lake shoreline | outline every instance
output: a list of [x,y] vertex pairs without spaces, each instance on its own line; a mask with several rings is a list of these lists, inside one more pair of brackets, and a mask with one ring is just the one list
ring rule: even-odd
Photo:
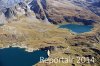
[[18,48],[26,49],[24,50],[28,52],[33,52],[41,49],[36,48],[34,49],[35,48],[30,48],[25,45],[26,44],[22,45],[19,45],[15,43],[13,43],[13,44],[0,47],[0,49],[10,48],[10,47],[15,48],[19,47]]
[[[2,59],[0,59],[0,61],[3,61],[4,62],[4,64],[6,66],[10,64],[12,66],[12,65],[18,66],[17,62],[19,63],[19,66],[21,63],[23,65],[28,66],[24,64],[29,64],[29,66],[30,66],[30,64],[32,64],[32,66],[34,66],[36,64],[40,62],[40,57],[45,57],[45,58],[48,58],[49,57],[48,54],[47,54],[48,52],[47,51],[43,51],[43,50],[37,50],[32,52],[31,50],[26,50],[26,48],[23,48],[23,47],[18,47],[18,46],[9,46],[9,47],[3,47],[3,48],[0,48],[0,51],[1,51],[0,55],[2,57]],[[29,61],[30,58],[30,62],[29,63],[24,63],[24,61]],[[9,61],[15,62],[13,64],[10,62]],[[18,62],[20,61],[23,60],[22,63]],[[8,59],[8,58],[12,58],[12,59]],[[26,55],[28,55],[26,56]],[[34,58],[32,59],[32,58]],[[14,59],[12,60],[12,59]],[[10,60],[8,61],[8,60]],[[13,60],[15,60],[13,61]],[[20,60],[18,61],[18,60]],[[25,55],[25,56],[24,55]],[[7,63],[7,64],[6,64]]]
[[[43,49],[40,48],[32,48],[28,47],[24,44],[23,46],[23,44],[19,45],[15,43],[14,43],[11,45],[0,47],[0,49],[11,48],[16,48],[25,49],[26,52],[33,52],[38,51]],[[48,50],[44,50],[42,51],[47,51],[48,58],[50,55],[50,51]]]
[[57,28],[65,29],[69,30],[71,33],[76,34],[82,34],[87,33],[93,31],[94,27],[95,26],[89,25],[83,25],[71,24],[67,24],[63,25],[59,25],[59,27]]

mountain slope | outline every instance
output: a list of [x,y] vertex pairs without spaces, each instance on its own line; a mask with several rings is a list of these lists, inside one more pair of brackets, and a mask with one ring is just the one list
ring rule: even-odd
[[[96,14],[93,12],[92,11],[89,7],[88,9],[88,3],[84,1],[78,0],[41,0],[41,3],[44,9],[44,11],[46,15],[46,16],[50,22],[55,24],[65,22],[66,21],[67,22],[71,22],[69,23],[74,22],[76,22],[85,24],[90,25],[88,24],[93,24],[95,22],[99,22],[100,21],[100,17]],[[37,18],[42,19],[43,19],[44,15],[42,13],[41,8],[39,8],[37,1],[39,0],[34,0],[30,3],[31,7],[31,11],[32,10],[36,13],[37,17]]]
[[34,11],[37,18],[44,22],[50,23],[48,22],[50,22],[54,24],[62,23],[65,22],[63,23],[67,22],[72,23],[74,22],[79,24],[83,23],[81,24],[90,25],[95,23],[99,23],[100,19],[99,12],[99,8],[97,4],[99,4],[99,0],[95,2],[93,1],[91,2],[83,0],[61,0],[63,1],[59,0],[52,0],[54,1],[50,0],[26,0],[24,3],[24,0],[18,0],[20,1],[14,0],[15,1],[10,0],[6,0],[6,1],[1,0],[0,3],[2,4],[0,4],[1,6],[0,11],[1,11],[3,12],[7,19],[8,18],[12,16],[15,20],[16,16],[15,18],[16,14],[17,16],[21,15],[25,14],[23,15],[28,15],[30,11],[30,9]]

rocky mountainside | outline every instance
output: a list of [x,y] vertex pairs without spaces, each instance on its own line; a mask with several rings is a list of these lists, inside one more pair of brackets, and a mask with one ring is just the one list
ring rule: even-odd
[[14,20],[18,19],[19,16],[25,15],[29,15],[30,10],[27,5],[27,4],[20,0],[19,1],[13,0],[15,1],[9,0],[4,0],[6,1],[0,0],[0,14],[1,12],[0,16],[3,18],[0,18],[1,19],[0,23],[3,24],[6,22],[10,21],[8,20],[16,19]]
[[100,2],[100,0],[87,0],[83,1],[85,0],[81,1],[83,0],[78,1],[80,0],[76,1],[78,0],[72,2],[75,2],[73,3],[79,6],[83,7],[91,11],[97,15],[99,15],[100,17],[100,11],[99,13],[100,10],[100,6],[99,8],[100,4],[99,6]]
[[[2,13],[1,16],[3,15],[7,18],[8,18],[12,17],[10,18],[16,19],[16,16],[19,16],[24,14],[25,15],[29,15],[29,12],[31,12],[31,9],[33,11],[38,19],[43,20],[43,22],[50,23],[48,22],[55,24],[64,23],[68,22],[66,23],[72,23],[74,22],[80,24],[90,25],[95,23],[99,23],[100,19],[100,6],[99,8],[100,4],[99,6],[100,1],[98,0],[93,1],[95,0],[4,0],[6,1],[0,0],[0,12]],[[3,21],[4,21],[2,18],[1,24],[2,22]]]
[[[31,16],[32,14],[33,12],[29,9],[31,8],[29,4],[30,3],[33,1],[29,0],[4,0],[6,1],[0,0],[0,8],[1,6],[0,11],[1,15],[0,16],[5,17],[3,18],[7,20],[7,21],[11,20],[15,20],[19,18],[18,17],[25,15],[26,16]],[[44,21],[42,18],[43,22],[49,23],[49,22],[45,14],[44,13],[43,6],[42,8],[41,1],[38,0],[37,2],[42,11],[44,15],[44,19],[45,17]],[[0,22],[2,23],[4,23],[6,22],[2,19],[2,21],[3,21],[5,22]],[[37,9],[38,9],[38,8],[37,7]],[[31,15],[30,14],[31,12]]]
[[42,13],[44,9],[44,11],[48,20],[52,23],[56,24],[66,22],[75,22],[82,23],[87,25],[92,24],[95,22],[96,22],[100,21],[99,11],[100,7],[99,9],[98,5],[93,5],[100,2],[98,1],[100,0],[95,1],[89,0],[91,1],[87,0],[89,1],[85,0],[41,0],[41,3],[43,7],[42,12],[40,8],[40,6],[39,8],[37,1],[39,0],[34,0],[30,3],[31,7],[31,11],[32,10],[35,12],[38,19],[44,19],[44,14]]

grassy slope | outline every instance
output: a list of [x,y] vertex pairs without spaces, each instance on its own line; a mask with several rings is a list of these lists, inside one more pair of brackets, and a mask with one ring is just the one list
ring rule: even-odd
[[44,43],[43,45],[45,45],[44,40],[45,41],[48,40],[46,41],[52,40],[50,41],[55,40],[57,39],[57,43],[60,39],[63,39],[61,38],[65,36],[69,36],[71,35],[68,31],[59,29],[53,25],[48,25],[40,22],[36,19],[34,18],[30,19],[32,18],[23,17],[25,18],[21,17],[20,21],[18,20],[19,21],[15,21],[5,24],[5,25],[0,27],[0,37],[3,37],[1,38],[0,38],[1,42],[0,40],[1,44],[11,43],[9,44],[11,44],[15,42],[19,42],[17,43],[24,42],[25,44],[29,43],[29,45],[33,45],[34,48],[35,44],[37,45],[39,45],[35,47],[41,46],[38,44],[42,43],[40,44]]

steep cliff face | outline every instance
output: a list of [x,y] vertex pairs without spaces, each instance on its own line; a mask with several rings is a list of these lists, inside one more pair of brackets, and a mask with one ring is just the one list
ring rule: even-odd
[[[42,4],[42,1],[40,0],[34,0],[28,5],[32,6],[29,8],[35,12],[37,18],[43,20],[43,22],[48,23],[49,23],[49,22],[46,15],[44,8]],[[46,0],[44,0],[44,1],[45,1]]]

